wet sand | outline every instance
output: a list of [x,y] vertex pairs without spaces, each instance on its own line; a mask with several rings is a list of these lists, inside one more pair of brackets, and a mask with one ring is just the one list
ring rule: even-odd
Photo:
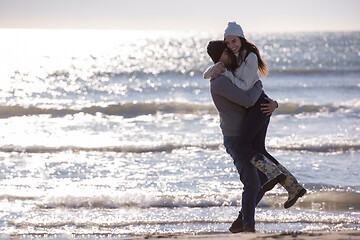
[[312,232],[295,232],[273,233],[249,233],[227,234],[198,235],[151,235],[138,237],[128,238],[134,240],[153,240],[158,239],[165,240],[169,239],[186,240],[200,240],[202,239],[219,240],[268,240],[274,239],[279,240],[288,240],[292,239],[305,240],[315,240],[319,239],[334,240],[347,240],[360,239],[360,231],[341,231],[337,232],[333,231],[332,232],[318,231]]

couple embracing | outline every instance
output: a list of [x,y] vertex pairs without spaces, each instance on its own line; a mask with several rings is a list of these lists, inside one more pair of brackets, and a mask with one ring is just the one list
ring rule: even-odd
[[305,194],[306,190],[301,186],[293,175],[272,156],[266,150],[265,143],[266,134],[272,112],[278,107],[278,103],[267,96],[263,90],[258,71],[264,78],[268,72],[266,63],[262,60],[258,48],[246,39],[241,26],[234,22],[229,22],[224,34],[224,40],[212,41],[208,43],[207,51],[214,64],[204,72],[204,79],[210,79],[211,96],[220,116],[220,125],[224,138],[224,145],[227,151],[231,156],[238,172],[243,185],[242,204],[238,217],[233,223],[229,229],[232,233],[245,232],[255,232],[255,208],[266,192],[270,190],[279,183],[288,191],[288,199],[284,204],[285,209],[293,206],[297,200]]

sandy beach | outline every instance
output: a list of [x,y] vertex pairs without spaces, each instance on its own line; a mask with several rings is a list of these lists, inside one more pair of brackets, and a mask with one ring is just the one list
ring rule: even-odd
[[224,234],[200,235],[150,235],[138,237],[129,238],[129,240],[156,239],[161,239],[166,240],[166,239],[189,240],[198,240],[202,239],[225,240],[244,240],[267,239],[278,239],[282,240],[299,239],[306,240],[310,239],[313,240],[317,239],[338,240],[345,240],[360,239],[360,231],[341,231],[337,232],[333,231],[329,232],[321,231],[315,231],[311,232],[294,232],[272,233],[254,233]]

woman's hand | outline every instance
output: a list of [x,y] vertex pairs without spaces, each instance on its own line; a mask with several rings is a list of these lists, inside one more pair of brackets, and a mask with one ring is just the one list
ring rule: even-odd
[[261,104],[262,108],[261,107],[262,112],[268,116],[272,114],[278,106],[278,104],[276,100],[272,100],[271,98],[264,98],[270,103],[265,103]]
[[225,68],[223,65],[224,64],[219,64],[215,67],[214,72],[212,76],[212,80],[213,79],[219,76],[221,73],[225,72],[226,69]]

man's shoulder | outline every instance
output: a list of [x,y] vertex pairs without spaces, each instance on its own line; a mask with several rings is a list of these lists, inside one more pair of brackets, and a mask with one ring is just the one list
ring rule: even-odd
[[230,79],[225,76],[221,75],[213,79],[211,79],[211,82],[210,80],[212,86],[215,85],[213,86],[218,86],[219,84],[223,84],[222,85],[227,83],[230,82],[231,82]]

